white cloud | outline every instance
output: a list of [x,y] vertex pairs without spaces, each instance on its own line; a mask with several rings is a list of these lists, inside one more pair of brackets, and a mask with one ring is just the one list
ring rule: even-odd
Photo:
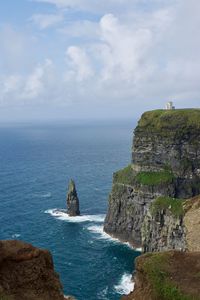
[[[0,70],[0,98],[4,100],[4,104],[11,99],[16,99],[19,103],[27,98],[27,103],[37,103],[41,98],[45,103],[54,102],[58,105],[69,103],[73,106],[89,108],[88,112],[94,113],[96,104],[101,105],[105,111],[109,108],[119,105],[124,108],[124,113],[131,114],[131,109],[135,110],[140,106],[152,108],[162,106],[165,99],[173,99],[182,105],[186,103],[189,96],[192,101],[193,105],[199,101],[200,95],[199,79],[200,75],[200,41],[199,36],[200,20],[199,16],[200,10],[200,4],[193,0],[189,2],[185,0],[166,1],[162,0],[141,1],[131,0],[104,0],[100,1],[78,0],[43,0],[39,2],[55,3],[58,7],[57,12],[54,16],[63,16],[65,25],[54,20],[44,22],[42,15],[34,20],[42,29],[58,24],[52,34],[48,32],[40,32],[38,38],[41,43],[45,44],[49,33],[49,44],[45,46],[43,55],[37,56],[28,71],[24,72],[19,67],[12,70],[7,70],[6,75]],[[15,34],[11,32],[6,42],[11,62],[13,56],[17,62],[18,57],[23,57],[23,53],[27,53],[27,41],[19,35],[16,43],[18,56],[11,47]],[[82,10],[90,10],[90,14],[81,14],[86,19],[80,20],[80,14]],[[43,61],[44,57],[51,57],[52,62],[48,61],[38,65],[37,61]],[[2,44],[0,43],[0,53],[6,58],[6,50],[2,51]],[[148,9],[142,9],[141,3],[146,3]],[[94,10],[96,13],[91,22],[91,14]],[[0,32],[0,42],[4,40]],[[24,64],[22,59],[17,66]],[[72,7],[69,11],[63,8]],[[118,115],[122,112],[118,109]],[[93,107],[93,111],[89,110]]]
[[91,66],[89,58],[84,50],[78,47],[74,46],[71,46],[67,49],[66,54],[66,60],[69,65],[71,65],[71,69],[68,74],[65,75],[67,76],[72,75],[76,75],[75,76],[78,81],[86,80],[93,75],[93,71]]
[[36,66],[32,73],[28,76],[26,80],[25,85],[22,92],[21,97],[25,99],[30,99],[38,97],[44,90],[44,85],[48,77],[48,73],[49,71],[52,66],[52,61],[48,59],[46,59],[44,64],[43,65],[39,64],[40,65]]
[[139,28],[135,30],[131,29],[126,25],[120,24],[119,20],[111,14],[107,14],[100,21],[101,35],[101,39],[103,43],[102,51],[100,53],[101,57],[103,61],[103,78],[106,80],[117,76],[119,78],[122,80],[133,80],[137,79],[140,73],[140,69],[143,68],[143,64],[145,63],[146,55],[147,54],[152,42],[152,34],[150,30],[146,28]]
[[62,14],[35,14],[29,19],[34,23],[41,29],[45,29],[53,26],[58,24],[62,22],[64,18]]
[[98,22],[94,22],[87,20],[82,20],[78,21],[68,22],[67,25],[60,29],[58,31],[68,37],[73,37],[84,38],[88,40],[95,39],[99,36],[99,26]]

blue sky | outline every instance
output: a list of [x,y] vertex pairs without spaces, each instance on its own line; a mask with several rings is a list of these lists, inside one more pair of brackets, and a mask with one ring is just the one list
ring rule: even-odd
[[174,100],[176,107],[199,107],[200,101],[200,40],[199,36],[200,20],[200,2],[195,0],[66,0],[0,0],[0,118],[2,122],[38,120],[107,119],[121,119],[136,118],[142,111],[163,107],[168,100]]

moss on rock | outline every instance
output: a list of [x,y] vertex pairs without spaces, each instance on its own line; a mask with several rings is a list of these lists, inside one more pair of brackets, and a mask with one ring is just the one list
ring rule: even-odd
[[183,206],[184,204],[184,200],[175,198],[168,197],[162,196],[160,197],[158,197],[151,205],[151,213],[154,215],[162,210],[169,210],[175,217],[179,217],[183,215],[184,214],[184,210]]
[[174,176],[172,172],[168,170],[162,170],[164,171],[154,172],[141,172],[136,175],[136,179],[138,183],[145,185],[154,186],[154,185],[167,184],[172,183]]
[[135,180],[135,176],[134,172],[132,168],[132,166],[131,164],[129,165],[123,169],[118,171],[114,173],[113,177],[113,181],[114,185],[116,183],[126,184],[129,185],[133,185]]

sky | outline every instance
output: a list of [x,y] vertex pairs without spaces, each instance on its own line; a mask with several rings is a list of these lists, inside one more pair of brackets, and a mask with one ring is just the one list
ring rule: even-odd
[[164,107],[167,101],[174,101],[176,108],[193,107],[200,107],[200,0],[14,0],[0,0],[0,122],[7,122],[41,120],[77,120],[130,119],[139,116],[143,111],[155,109]]

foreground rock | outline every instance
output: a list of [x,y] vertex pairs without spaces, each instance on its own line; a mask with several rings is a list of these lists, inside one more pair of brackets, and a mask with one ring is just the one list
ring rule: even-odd
[[[149,214],[151,219],[150,207],[152,203],[161,197],[167,198],[170,201],[181,199],[188,199],[200,194],[200,109],[184,109],[182,110],[158,110],[144,113],[141,118],[135,130],[134,135],[132,159],[132,163],[126,168],[115,173],[113,177],[113,184],[109,199],[108,211],[105,219],[104,228],[105,232],[124,241],[130,242],[133,246],[140,247],[142,243],[142,230],[145,216]],[[178,229],[175,235],[184,235],[184,229],[179,227],[182,227],[181,219],[176,219],[171,226]],[[183,246],[171,241],[168,245],[167,249],[175,248],[179,249]],[[158,222],[162,223],[162,214]],[[168,216],[166,214],[166,221]]]
[[76,189],[75,184],[73,180],[70,180],[68,189],[67,200],[67,212],[69,216],[79,216],[80,214],[79,205],[79,201]]
[[11,300],[64,300],[64,297],[61,284],[58,276],[54,269],[52,257],[49,251],[36,248],[29,244],[19,241],[11,240],[13,241],[0,241],[0,299]]
[[134,291],[130,295],[122,297],[122,300],[191,300],[195,299],[196,300],[200,299],[200,252],[191,253],[187,253],[176,251],[150,254],[142,255],[136,259],[136,266],[135,287]]

